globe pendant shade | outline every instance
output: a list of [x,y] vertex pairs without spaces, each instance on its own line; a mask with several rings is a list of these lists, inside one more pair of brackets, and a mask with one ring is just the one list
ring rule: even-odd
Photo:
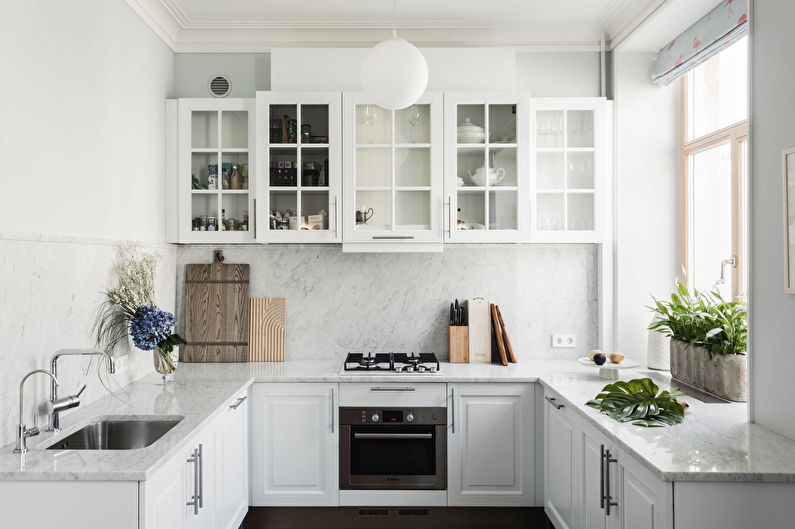
[[372,48],[362,63],[361,74],[361,81],[363,90],[375,104],[386,109],[399,110],[413,105],[424,94],[428,81],[428,67],[424,56],[415,46],[403,39],[393,37],[378,44]]

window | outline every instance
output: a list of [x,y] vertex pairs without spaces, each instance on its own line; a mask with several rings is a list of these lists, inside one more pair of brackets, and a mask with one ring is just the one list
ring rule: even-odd
[[747,202],[745,194],[747,177],[748,117],[747,38],[743,38],[722,52],[703,63],[683,77],[682,170],[683,180],[682,267],[688,287],[704,290],[718,290],[726,299],[746,293]]

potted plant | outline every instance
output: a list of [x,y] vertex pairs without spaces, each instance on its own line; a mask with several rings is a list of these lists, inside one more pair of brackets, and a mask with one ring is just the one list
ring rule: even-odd
[[175,325],[174,315],[157,307],[154,302],[155,288],[155,271],[161,256],[156,252],[144,253],[136,243],[127,243],[119,248],[117,261],[113,267],[118,280],[118,286],[105,291],[105,298],[97,314],[94,328],[97,346],[111,353],[115,346],[129,337],[137,348],[146,351],[152,351],[155,370],[164,376],[173,373],[176,367],[176,356],[175,347],[186,342],[180,335],[172,332]]
[[670,352],[671,376],[676,379],[728,400],[747,402],[747,316],[746,303],[740,300],[727,301],[717,291],[711,292],[690,291],[679,282],[676,292],[672,294],[670,302],[654,299],[654,305],[649,308],[659,316],[648,328],[671,337]]

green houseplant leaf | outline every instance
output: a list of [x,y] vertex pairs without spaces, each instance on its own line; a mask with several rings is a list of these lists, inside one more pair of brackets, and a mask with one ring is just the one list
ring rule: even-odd
[[631,422],[635,425],[645,427],[659,427],[680,424],[684,419],[684,407],[675,398],[685,395],[677,391],[673,392],[665,391],[659,392],[659,388],[649,377],[641,379],[635,379],[628,381],[619,381],[606,385],[596,397],[585,404],[620,422]]
[[652,297],[653,305],[648,308],[659,316],[648,328],[689,344],[689,346],[700,346],[709,350],[712,355],[739,354],[747,354],[747,311],[745,302],[738,300],[727,301],[716,291],[706,293],[694,289],[692,293],[682,284],[678,282],[676,292],[671,294],[670,302],[662,301]]

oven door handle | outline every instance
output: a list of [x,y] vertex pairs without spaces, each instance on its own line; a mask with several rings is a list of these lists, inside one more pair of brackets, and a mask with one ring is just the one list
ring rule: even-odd
[[370,388],[370,391],[379,392],[414,392],[416,388],[412,387],[387,387],[375,386]]
[[358,433],[358,432],[353,434],[355,439],[432,439],[434,434],[428,433]]

